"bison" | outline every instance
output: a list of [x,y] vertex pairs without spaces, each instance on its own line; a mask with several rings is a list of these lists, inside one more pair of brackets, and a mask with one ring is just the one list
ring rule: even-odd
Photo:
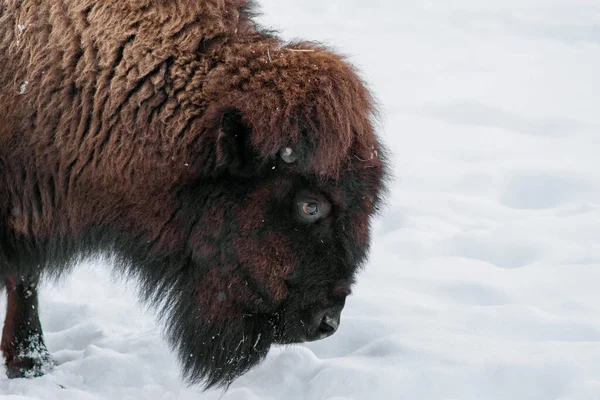
[[9,377],[39,376],[53,363],[44,343],[38,312],[37,286],[40,279],[64,275],[81,260],[96,254],[109,254],[117,271],[138,280],[142,299],[154,305],[164,324],[167,338],[179,357],[185,380],[211,387],[225,386],[260,362],[273,344],[297,343],[325,338],[337,331],[344,302],[367,255],[370,241],[370,223],[385,190],[386,162],[374,126],[376,111],[371,93],[348,61],[323,45],[306,41],[287,42],[257,24],[253,0],[0,0],[0,277],[6,284],[8,303],[1,345]]

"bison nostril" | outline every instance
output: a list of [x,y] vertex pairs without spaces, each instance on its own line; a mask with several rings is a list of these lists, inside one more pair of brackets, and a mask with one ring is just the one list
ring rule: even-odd
[[303,342],[307,341],[310,342],[327,338],[333,335],[338,330],[340,322],[342,307],[340,306],[329,308],[315,312],[309,322],[303,325],[302,330],[305,331],[299,334],[298,340]]
[[322,320],[320,325],[319,328],[320,333],[325,334],[328,336],[332,335],[338,329],[339,325],[339,321],[327,315],[325,315]]

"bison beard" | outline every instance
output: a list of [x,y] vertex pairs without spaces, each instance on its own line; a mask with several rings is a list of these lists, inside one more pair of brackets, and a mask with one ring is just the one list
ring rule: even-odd
[[286,43],[254,24],[249,0],[164,1],[20,0],[0,2],[0,199],[0,278],[6,282],[8,306],[1,345],[10,377],[41,375],[52,360],[45,347],[37,309],[37,285],[39,277],[54,277],[69,271],[80,259],[99,253],[109,254],[119,271],[139,281],[142,298],[156,306],[189,381],[210,386],[224,386],[262,360],[272,344],[294,343],[325,338],[337,330],[340,313],[360,266],[364,263],[369,245],[369,223],[381,198],[386,168],[372,122],[375,110],[368,90],[345,59],[320,45],[308,42]]

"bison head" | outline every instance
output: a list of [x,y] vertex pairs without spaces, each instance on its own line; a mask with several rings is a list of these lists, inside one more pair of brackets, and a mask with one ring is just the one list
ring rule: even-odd
[[[326,338],[337,330],[345,300],[368,251],[370,219],[377,209],[382,192],[385,168],[381,155],[382,149],[373,132],[371,99],[366,89],[349,66],[338,57],[320,48],[306,47],[270,51],[244,46],[209,75],[206,91],[214,100],[200,122],[197,154],[209,154],[211,161],[201,159],[189,166],[194,171],[205,169],[211,172],[189,177],[175,188],[178,206],[169,223],[177,240],[165,246],[184,250],[176,267],[153,263],[156,273],[177,302],[167,304],[167,322],[173,342],[179,350],[187,375],[192,381],[203,380],[209,385],[227,384],[254,365],[265,355],[272,344],[289,344]],[[154,279],[150,279],[148,287],[160,294]],[[251,59],[260,52],[262,59]],[[172,280],[164,279],[163,270]]]

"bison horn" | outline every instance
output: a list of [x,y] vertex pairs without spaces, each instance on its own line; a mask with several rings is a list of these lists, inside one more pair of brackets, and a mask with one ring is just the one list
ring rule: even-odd
[[280,150],[280,156],[283,161],[288,164],[291,164],[297,161],[297,157],[294,153],[292,148],[288,147],[284,148],[284,149]]

